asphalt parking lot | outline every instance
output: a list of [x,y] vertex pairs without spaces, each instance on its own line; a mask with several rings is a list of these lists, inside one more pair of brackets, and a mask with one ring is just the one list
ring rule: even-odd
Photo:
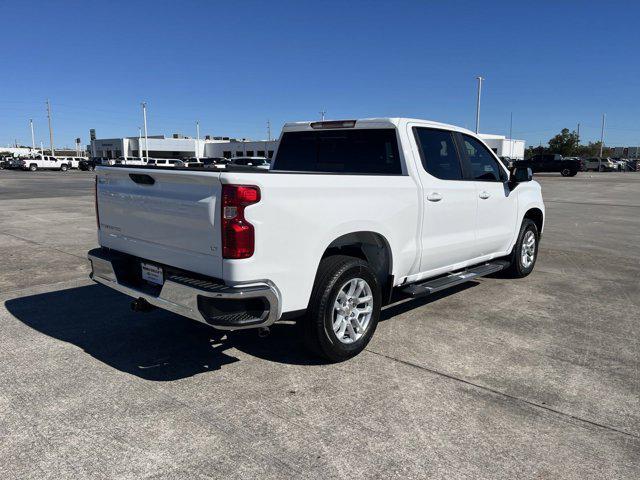
[[251,331],[220,338],[210,328],[163,311],[141,314],[130,312],[128,298],[89,281],[85,252],[96,245],[91,172],[0,172],[0,478],[381,478],[603,479],[640,478],[640,210],[640,173],[580,173],[574,178],[540,174],[547,210],[547,223],[535,272],[521,281],[488,277],[434,297],[398,303],[386,309],[374,339],[363,354],[343,364],[323,365],[310,360],[299,347],[292,325],[277,325],[267,339]]

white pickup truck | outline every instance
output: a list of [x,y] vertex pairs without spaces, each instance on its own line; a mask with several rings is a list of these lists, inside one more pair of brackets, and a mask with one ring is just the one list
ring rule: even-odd
[[24,170],[36,171],[37,170],[59,170],[64,172],[71,168],[71,162],[64,157],[60,158],[47,155],[38,155],[32,158],[26,158],[21,161],[21,168]]
[[380,118],[360,120],[286,123],[270,171],[229,166],[222,170],[187,168],[127,167],[98,167],[96,179],[96,210],[100,248],[89,251],[93,280],[135,298],[131,307],[140,310],[156,306],[224,330],[267,327],[280,319],[297,318],[306,346],[333,362],[349,358],[363,350],[374,333],[382,307],[390,301],[393,290],[412,296],[425,295],[501,270],[513,277],[524,277],[534,269],[545,213],[540,187],[527,167],[515,167],[509,172],[486,145],[469,130],[435,122],[400,118]]

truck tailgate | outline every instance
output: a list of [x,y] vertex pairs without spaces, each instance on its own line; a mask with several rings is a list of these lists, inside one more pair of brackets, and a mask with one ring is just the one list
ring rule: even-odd
[[105,247],[171,266],[215,277],[222,277],[220,217],[219,201],[221,194],[220,174],[214,171],[197,171],[106,167],[97,169],[97,201],[100,227],[99,232],[100,244]]

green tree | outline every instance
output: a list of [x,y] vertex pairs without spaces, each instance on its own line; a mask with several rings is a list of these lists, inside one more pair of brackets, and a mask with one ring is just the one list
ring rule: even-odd
[[578,134],[574,131],[570,132],[568,128],[563,128],[560,134],[556,135],[549,140],[549,150],[553,153],[560,154],[564,156],[570,156],[574,154],[579,142]]

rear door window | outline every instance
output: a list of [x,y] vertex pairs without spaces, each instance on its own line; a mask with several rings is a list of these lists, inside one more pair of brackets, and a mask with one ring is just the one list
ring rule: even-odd
[[419,146],[421,159],[425,170],[434,177],[444,180],[462,180],[463,178],[460,159],[453,135],[450,131],[420,127],[415,127],[414,130],[417,142]]
[[316,172],[355,174],[376,174],[401,175],[402,171],[395,129],[389,128],[382,129],[322,130],[316,131],[287,132],[283,134],[273,165],[272,170],[281,171]]

